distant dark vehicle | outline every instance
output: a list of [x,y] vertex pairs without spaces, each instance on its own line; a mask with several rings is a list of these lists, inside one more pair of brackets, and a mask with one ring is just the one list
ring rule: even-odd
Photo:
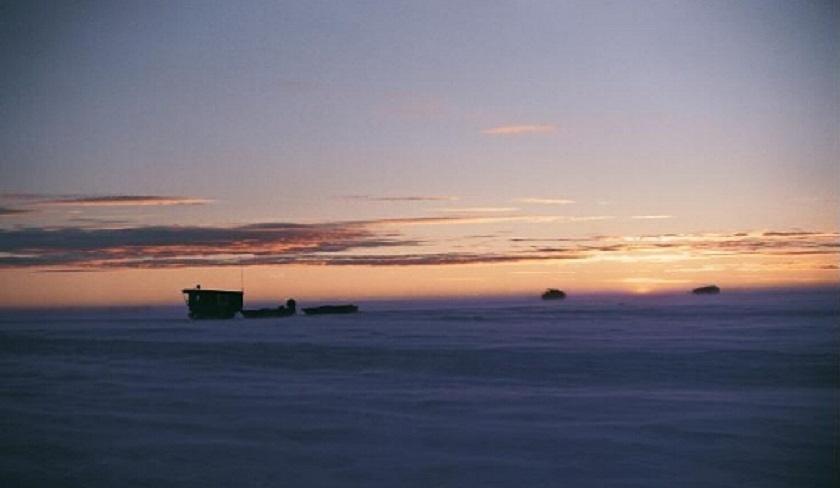
[[337,314],[345,314],[358,312],[358,306],[349,304],[345,305],[329,305],[314,307],[302,308],[303,312],[307,315]]
[[706,286],[693,289],[692,292],[694,294],[701,295],[716,294],[720,294],[720,288],[715,285]]
[[562,291],[557,289],[549,288],[542,295],[542,300],[558,300],[566,298],[566,293]]
[[240,291],[212,290],[202,290],[198,284],[195,289],[185,289],[181,291],[185,294],[185,301],[189,309],[189,317],[192,319],[230,319],[242,310],[244,293]]
[[250,310],[240,310],[244,318],[262,318],[285,317],[296,315],[296,302],[292,299],[288,299],[285,306],[279,306],[275,308],[266,308]]

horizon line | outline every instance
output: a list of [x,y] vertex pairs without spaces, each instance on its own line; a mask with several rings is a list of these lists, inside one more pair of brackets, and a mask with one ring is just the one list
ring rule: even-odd
[[[531,293],[519,292],[511,293],[455,294],[436,294],[409,296],[394,295],[388,296],[351,297],[344,295],[337,295],[330,297],[292,297],[297,301],[325,302],[330,301],[351,301],[363,303],[414,302],[451,301],[456,302],[499,299],[533,299],[535,303],[543,303],[540,297],[541,289]],[[8,312],[65,311],[125,310],[154,308],[159,309],[183,306],[179,300],[160,302],[109,304],[85,304],[71,305],[61,304],[30,306],[8,306],[0,304],[0,313]],[[713,297],[725,297],[729,295],[795,293],[840,293],[840,282],[831,285],[819,284],[748,286],[737,286],[721,287],[721,293]],[[579,292],[569,291],[569,288],[562,288],[568,294],[563,303],[578,298],[624,298],[641,299],[661,297],[694,296],[691,291],[698,286],[688,288],[652,290],[644,292],[636,292],[629,290],[583,290]],[[275,303],[276,301],[256,299],[253,304]],[[704,296],[697,296],[699,300],[703,300]]]

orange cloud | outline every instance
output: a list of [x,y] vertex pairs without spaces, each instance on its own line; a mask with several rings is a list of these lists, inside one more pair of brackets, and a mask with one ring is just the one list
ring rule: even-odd
[[[452,216],[316,223],[318,224],[268,223],[230,227],[164,226],[93,228],[81,227],[0,229],[0,268],[83,269],[213,267],[237,265],[329,265],[400,266],[543,262],[554,260],[629,263],[669,263],[701,259],[727,259],[733,257],[785,258],[809,257],[808,269],[822,269],[840,250],[837,232],[779,231],[745,232],[725,234],[677,234],[576,238],[536,239],[487,236],[490,241],[467,252],[437,239],[423,240],[406,238],[391,228],[421,224],[464,224],[496,222],[570,222],[608,217],[517,216],[507,217],[472,217]],[[775,265],[794,269],[784,263]]]
[[546,198],[521,198],[513,200],[520,203],[533,204],[556,205],[564,205],[577,203],[573,200],[568,199]]

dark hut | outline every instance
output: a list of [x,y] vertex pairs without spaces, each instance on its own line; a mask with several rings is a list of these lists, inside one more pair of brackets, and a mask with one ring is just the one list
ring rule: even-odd
[[189,317],[193,319],[229,319],[234,317],[236,313],[242,310],[244,293],[241,291],[209,290],[201,289],[199,285],[192,289],[186,289],[182,290],[185,296],[185,301],[189,309]]

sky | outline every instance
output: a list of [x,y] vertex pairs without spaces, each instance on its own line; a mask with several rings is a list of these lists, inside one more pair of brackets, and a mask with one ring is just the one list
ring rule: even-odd
[[572,293],[676,291],[712,283],[728,288],[836,286],[840,281],[840,7],[836,2],[710,1],[590,2],[314,2],[20,2],[0,2],[0,285],[0,307],[175,303],[189,285],[246,290],[246,300],[262,300],[535,294],[550,286]]

